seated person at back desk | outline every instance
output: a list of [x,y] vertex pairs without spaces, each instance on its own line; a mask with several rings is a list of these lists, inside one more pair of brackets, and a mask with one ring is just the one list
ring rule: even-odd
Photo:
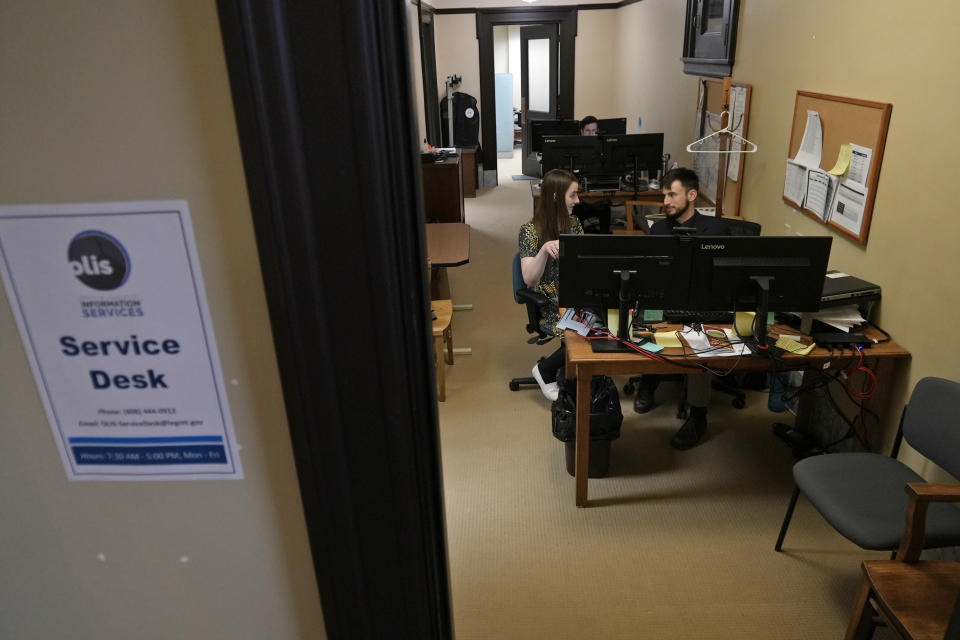
[[[587,233],[610,233],[611,210],[609,204],[601,202],[593,203],[587,203],[581,202],[574,207],[573,214],[578,218]],[[584,136],[597,136],[599,123],[598,119],[592,115],[588,115],[580,121],[580,133]],[[591,219],[596,219],[595,224]]]
[[[729,226],[723,219],[699,214],[694,207],[699,188],[699,181],[695,172],[686,168],[675,168],[663,175],[662,188],[666,218],[651,225],[650,233],[656,235],[674,234],[677,227],[694,228],[696,234],[711,235],[729,235]],[[687,398],[691,408],[689,417],[671,439],[670,444],[674,449],[685,450],[696,446],[706,431],[707,425],[706,417],[711,388],[711,373],[686,374]],[[654,393],[662,377],[657,375],[643,375],[634,402],[634,410],[638,413],[646,413],[654,407]]]

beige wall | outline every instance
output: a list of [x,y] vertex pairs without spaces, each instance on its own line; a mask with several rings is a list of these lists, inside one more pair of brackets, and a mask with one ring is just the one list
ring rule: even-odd
[[417,140],[419,145],[423,146],[424,141],[427,137],[422,68],[420,48],[419,17],[418,6],[409,3],[407,8],[408,22],[408,42],[409,46],[414,110],[417,120]]
[[0,295],[0,563],[0,638],[315,638],[324,636],[260,275],[214,0],[99,0],[90,2],[9,0],[0,5],[0,202],[6,204],[185,198],[189,202],[225,380],[237,436],[247,479],[239,481],[179,482],[67,482],[6,297]]
[[[435,43],[437,63],[437,101],[446,95],[445,81],[449,75],[461,75],[462,83],[453,90],[475,96],[481,115],[485,108],[481,101],[479,71],[479,50],[476,35],[476,18],[473,13],[467,14],[444,14],[436,15],[435,35]],[[490,105],[491,111],[495,107]]]
[[[960,95],[952,65],[960,52],[954,32],[960,16],[957,3],[941,0],[925,3],[922,12],[911,5],[890,1],[873,3],[867,12],[862,5],[818,0],[801,3],[785,0],[742,3],[734,79],[753,85],[749,138],[759,145],[759,153],[748,157],[741,208],[744,217],[763,223],[765,234],[800,233],[810,235],[829,233],[826,228],[782,203],[781,197],[795,95],[798,89],[891,103],[893,107],[867,247],[863,247],[834,233],[831,266],[880,284],[884,293],[877,322],[913,354],[906,384],[895,390],[895,406],[901,405],[908,390],[919,378],[932,375],[960,379],[953,346],[956,342],[949,328],[939,328],[935,318],[952,319],[960,312],[960,288],[954,280],[960,269],[960,252],[953,246],[960,233],[960,216],[954,214],[955,150],[960,144],[960,135],[952,125]],[[922,471],[929,465],[914,459],[912,463]],[[896,426],[889,420],[887,438]]]
[[581,119],[587,115],[593,115],[599,118],[626,116],[619,109],[619,96],[620,84],[617,79],[621,69],[617,20],[621,10],[591,10],[577,12],[577,34],[575,45],[574,118]]
[[637,119],[642,117],[642,127],[639,132],[647,133],[664,132],[664,150],[683,166],[693,166],[685,147],[692,139],[695,121],[697,94],[697,77],[682,74],[682,37],[686,3],[673,0],[644,0],[617,10],[620,73],[617,81],[621,87],[618,99],[618,113],[628,117],[628,133],[636,133]]

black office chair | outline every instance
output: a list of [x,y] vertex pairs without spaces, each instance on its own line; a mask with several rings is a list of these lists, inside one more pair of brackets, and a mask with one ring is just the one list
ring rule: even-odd
[[736,218],[725,218],[729,228],[729,235],[734,236],[757,236],[761,235],[761,224]]
[[[731,405],[738,409],[743,409],[746,404],[746,394],[736,384],[732,384],[724,378],[714,375],[712,381],[712,390],[731,396]],[[736,218],[725,218],[729,229],[729,236],[759,236],[761,232],[761,224]],[[684,384],[678,404],[677,417],[684,420],[687,416],[686,401],[686,386],[684,377]],[[632,394],[640,383],[641,376],[634,376],[629,378],[628,382],[624,385],[623,390],[626,395]]]
[[[550,341],[554,336],[543,332],[540,328],[540,321],[543,315],[543,309],[551,303],[548,298],[528,287],[523,280],[521,265],[521,256],[519,252],[513,257],[512,270],[512,275],[514,298],[517,303],[526,305],[528,320],[525,328],[527,333],[534,334],[527,342],[531,344],[543,345]],[[510,391],[518,391],[522,385],[539,386],[536,380],[531,376],[514,378],[509,383]]]
[[[960,383],[928,376],[917,383],[903,412],[891,455],[864,452],[834,453],[805,458],[794,464],[793,473],[796,484],[775,547],[780,552],[799,494],[803,493],[833,528],[863,549],[896,551],[904,534],[908,501],[906,483],[926,482],[909,467],[896,459],[901,442],[905,438],[914,449],[955,477],[960,476]],[[951,504],[937,503],[929,506],[923,548],[936,548],[960,545],[960,509]]]

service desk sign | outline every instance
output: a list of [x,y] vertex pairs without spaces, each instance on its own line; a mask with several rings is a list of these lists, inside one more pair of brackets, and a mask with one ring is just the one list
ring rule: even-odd
[[70,480],[145,480],[241,478],[242,473],[196,250],[187,203],[183,201],[91,204],[0,206],[0,271],[50,424]]

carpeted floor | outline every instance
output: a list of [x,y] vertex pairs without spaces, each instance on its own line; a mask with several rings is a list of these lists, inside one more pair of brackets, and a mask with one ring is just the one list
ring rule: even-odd
[[530,182],[510,180],[519,170],[519,152],[513,160],[499,160],[500,186],[480,190],[476,199],[466,199],[467,222],[471,224],[471,262],[449,271],[454,303],[472,303],[473,310],[454,313],[454,346],[471,346],[473,355],[459,357],[447,373],[447,400],[439,406],[454,621],[458,640],[567,639],[839,638],[843,635],[859,579],[861,560],[887,556],[863,551],[834,533],[802,498],[780,554],[773,547],[792,488],[790,452],[769,430],[776,416],[766,411],[766,394],[750,393],[746,410],[733,410],[726,395],[714,394],[707,440],[691,451],[675,452],[667,443],[679,423],[675,417],[676,385],[660,385],[657,409],[640,417],[632,411],[632,397],[622,397],[625,418],[621,438],[613,443],[608,477],[590,480],[591,508],[574,507],[574,481],[564,470],[563,445],[550,434],[549,404],[535,387],[509,392],[508,379],[528,375],[536,358],[555,349],[554,343],[539,347],[526,344],[525,312],[511,296],[510,261],[516,250],[518,227],[531,216]]

